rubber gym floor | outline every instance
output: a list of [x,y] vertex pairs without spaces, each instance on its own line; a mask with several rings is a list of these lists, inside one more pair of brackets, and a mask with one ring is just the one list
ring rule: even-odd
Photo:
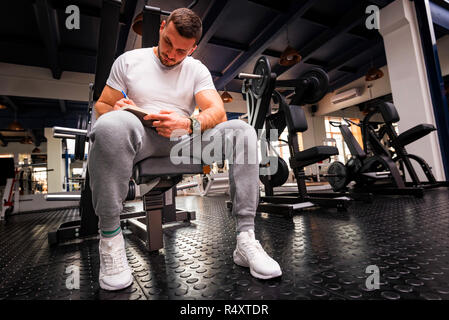
[[[98,279],[99,266],[98,239],[78,241],[50,248],[47,242],[47,232],[56,228],[60,223],[77,218],[78,208],[65,209],[12,216],[0,226],[0,299],[103,299],[107,300],[168,299],[226,300],[331,299],[365,300],[378,299],[449,299],[449,191],[445,189],[428,190],[422,199],[406,196],[376,196],[372,204],[355,202],[346,213],[320,209],[305,210],[291,219],[277,215],[258,214],[256,218],[256,236],[268,253],[279,262],[283,271],[283,277],[265,281],[252,278],[247,269],[235,265],[232,260],[232,253],[235,247],[235,222],[225,204],[226,196],[217,196],[204,198],[192,196],[177,197],[177,207],[197,211],[197,219],[191,223],[166,227],[164,231],[165,248],[158,254],[149,254],[131,233],[125,230],[128,260],[133,270],[134,282],[130,288],[116,292],[108,292],[99,288]],[[370,274],[365,272],[369,265],[378,266],[380,273],[379,289],[368,289],[366,283]],[[80,288],[69,290],[66,284],[72,266],[79,267]]]

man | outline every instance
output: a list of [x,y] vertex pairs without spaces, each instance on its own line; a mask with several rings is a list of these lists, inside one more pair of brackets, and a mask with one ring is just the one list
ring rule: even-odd
[[[108,290],[119,290],[131,285],[133,278],[126,257],[124,240],[120,227],[120,215],[128,189],[128,181],[132,174],[132,165],[149,156],[169,156],[171,148],[179,142],[170,140],[171,135],[180,129],[191,134],[194,127],[203,132],[201,143],[205,144],[212,137],[220,137],[226,142],[234,142],[236,136],[246,136],[244,149],[234,147],[225,156],[230,162],[230,184],[233,212],[237,219],[237,245],[233,255],[234,263],[249,268],[252,276],[263,279],[277,277],[282,274],[279,264],[266,254],[254,235],[254,220],[259,198],[259,166],[257,160],[257,136],[253,128],[241,120],[228,121],[221,98],[215,88],[209,71],[201,62],[191,57],[201,36],[202,28],[200,18],[189,9],[182,8],[174,11],[167,20],[162,22],[159,30],[160,36],[158,47],[146,48],[129,51],[117,58],[112,67],[107,83],[95,107],[98,118],[90,134],[91,148],[88,162],[94,209],[99,218],[100,238],[100,271],[99,280],[101,288]],[[129,112],[120,109],[131,104],[144,108],[153,112],[146,119],[152,119],[155,129],[143,126],[139,119]],[[235,159],[256,158],[254,163],[235,161]],[[196,105],[202,110],[198,116],[192,117]],[[185,135],[184,142],[192,143],[192,139]],[[123,98],[122,90],[129,98]]]

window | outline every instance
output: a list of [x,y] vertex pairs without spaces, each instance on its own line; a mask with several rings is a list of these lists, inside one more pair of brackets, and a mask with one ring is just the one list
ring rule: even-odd
[[30,164],[31,162],[31,154],[25,154],[19,153],[18,158],[18,163],[19,165]]
[[34,193],[47,193],[47,172],[46,167],[37,167],[33,168],[33,173],[32,177],[34,178],[32,182],[33,182],[33,187]]

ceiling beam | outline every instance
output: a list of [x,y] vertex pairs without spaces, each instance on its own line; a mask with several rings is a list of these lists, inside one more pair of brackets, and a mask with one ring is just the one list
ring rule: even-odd
[[[225,48],[236,51],[244,52],[249,50],[249,47],[246,45],[228,40],[214,37],[213,37],[209,40],[209,44],[222,47]],[[266,49],[262,54],[266,56],[272,56],[270,57],[280,58],[282,52],[276,51],[277,50]]]
[[266,1],[260,0],[248,0],[248,1],[258,5],[272,10],[277,12],[278,13],[284,13],[286,9],[286,5],[288,5],[288,3],[286,4],[285,2],[287,1],[276,1],[264,0]]
[[[369,2],[364,0],[365,1],[357,1],[357,4],[340,19],[335,26],[326,30],[321,33],[311,41],[305,46],[299,50],[303,60],[307,60],[311,56],[319,49],[325,45],[330,41],[335,38],[349,31],[361,23],[366,20],[365,11],[366,7],[370,4]],[[286,67],[278,64],[272,67],[272,71],[279,76],[291,68],[292,67]]]
[[325,18],[319,12],[312,9],[307,12],[302,18],[301,16],[301,20],[309,24],[313,24],[322,28],[323,28],[327,29],[332,27],[335,22],[335,17],[329,17],[329,16]]
[[221,24],[225,21],[227,15],[226,14],[233,5],[234,4],[238,4],[238,0],[213,0],[210,4],[202,21],[203,29],[203,33],[197,48],[193,54],[194,58],[201,60],[205,52],[205,49],[209,41],[213,36],[216,32]]
[[343,66],[337,70],[342,72],[354,74],[358,71],[358,68],[356,68],[348,66]]
[[326,65],[324,67],[325,71],[329,73],[342,67],[352,60],[355,59],[361,55],[366,54],[367,51],[375,52],[376,48],[381,45],[383,41],[382,37],[377,37],[370,41],[360,43],[349,50],[344,52],[331,61]]
[[321,67],[323,67],[327,64],[326,63],[325,61],[313,58],[308,58],[307,60],[303,60],[302,63],[313,65]]
[[267,49],[262,52],[262,55],[270,56],[276,58],[280,58],[282,54],[282,52],[274,50],[268,49]]
[[208,43],[212,45],[223,47],[233,50],[238,51],[246,51],[248,50],[248,46],[243,44],[224,39],[217,38],[215,37],[211,37]]
[[36,19],[39,29],[40,35],[45,45],[47,56],[47,61],[52,73],[54,79],[60,79],[63,71],[60,64],[58,52],[59,40],[60,35],[56,18],[56,11],[49,6],[48,0],[37,0],[33,5]]
[[383,54],[382,56],[378,56],[375,60],[372,61],[372,63],[368,62],[362,65],[355,73],[342,76],[331,83],[330,84],[330,90],[328,91],[334,91],[360,78],[364,76],[368,71],[371,67],[381,68],[387,64],[386,58]]
[[283,31],[288,24],[302,16],[304,13],[316,3],[314,0],[309,0],[307,1],[293,1],[292,4],[285,13],[280,14],[262,29],[258,37],[249,45],[250,49],[247,51],[240,54],[226,70],[221,78],[217,80],[215,84],[217,89],[221,89],[239,73],[239,71],[247,66],[249,62],[261,55],[268,47]]

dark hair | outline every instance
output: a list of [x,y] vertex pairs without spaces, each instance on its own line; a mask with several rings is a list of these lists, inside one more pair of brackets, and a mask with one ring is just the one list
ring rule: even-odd
[[198,15],[197,15],[191,10],[187,8],[178,8],[172,12],[168,18],[166,23],[167,25],[171,22],[173,22],[177,31],[182,36],[186,38],[195,38],[196,40],[195,44],[199,43],[202,33],[202,22]]

